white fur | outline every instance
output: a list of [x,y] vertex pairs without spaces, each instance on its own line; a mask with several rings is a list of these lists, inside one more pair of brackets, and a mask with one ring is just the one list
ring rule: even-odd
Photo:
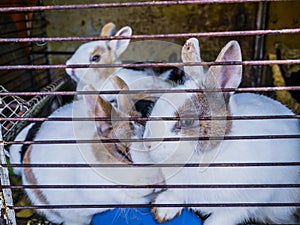
[[[126,184],[130,185],[149,184],[155,183],[159,177],[155,168],[150,170],[139,168],[95,168],[91,167],[83,168],[37,168],[33,167],[32,171],[38,185],[103,185]],[[47,205],[63,205],[67,204],[76,205],[126,204],[143,204],[151,201],[147,195],[152,193],[154,189],[103,189],[99,188],[95,189],[87,189],[73,188],[71,189],[40,189],[47,200]],[[91,144],[38,144],[32,146],[30,154],[30,162],[36,164],[76,164],[107,163],[104,161],[98,161],[93,154]],[[94,122],[72,122],[46,121],[42,125],[34,140],[92,140],[96,131]],[[90,209],[51,209],[41,210],[49,220],[55,223],[67,225],[88,225],[93,214],[107,210],[106,208]],[[88,116],[84,108],[84,100],[79,100],[64,106],[55,111],[50,117],[86,117]],[[133,159],[138,163],[144,163],[143,155],[140,151],[143,145],[137,143],[132,148],[131,154]],[[32,189],[26,189],[27,194],[34,205],[44,204],[37,198]],[[23,185],[29,184],[27,179],[23,174]],[[143,130],[137,126],[137,129]],[[137,151],[137,156],[134,155]],[[140,136],[143,134],[136,134]]]
[[[21,164],[21,148],[23,144],[14,144],[16,145],[11,145],[9,152],[10,162],[12,164]],[[26,137],[28,132],[34,124],[35,123],[31,123],[24,128],[22,130],[16,137],[14,141],[24,141]],[[21,175],[21,168],[19,167],[14,167],[13,170],[16,175]]]
[[[78,82],[77,90],[81,90],[86,85],[92,85],[97,91],[116,90],[110,78],[117,75],[128,85],[130,90],[166,89],[174,86],[174,84],[164,77],[167,73],[160,77],[154,75],[152,70],[135,70],[118,67],[113,68],[67,68],[66,71],[74,80]],[[114,64],[121,64],[120,55],[127,49],[130,39],[120,39],[122,40],[101,41],[94,41],[86,43],[80,46],[72,56],[66,63],[66,65],[89,64],[93,65],[98,64],[107,64],[108,62]],[[100,62],[95,63],[90,60],[91,55],[97,48],[101,48],[103,51]],[[131,28],[127,26],[118,31],[115,36],[131,36],[132,31]],[[105,95],[104,97],[110,101],[115,100],[115,95]],[[112,54],[108,54],[110,49]]]
[[[185,44],[182,49],[181,56],[184,63],[198,62],[200,63],[202,61],[200,53],[200,48],[198,39],[194,38],[190,38]],[[202,83],[204,79],[204,70],[203,66],[184,66],[184,70],[186,74],[187,77],[194,80],[200,80]]]
[[[146,143],[151,157],[156,163],[203,163],[208,165],[212,163],[248,163],[281,162],[300,162],[300,139],[263,139],[261,140],[224,140],[211,149],[199,149],[196,141],[192,142],[183,141],[177,142],[162,142]],[[161,168],[167,184],[298,184],[300,176],[299,167],[287,166],[275,166],[273,167],[228,167],[222,168],[208,167],[190,168],[186,167],[178,168]],[[224,189],[220,188],[212,189],[193,189],[168,189],[156,198],[155,203],[160,204],[169,203],[186,204],[209,203],[213,204],[232,203],[300,203],[300,190],[296,188],[246,188]],[[192,209],[206,215],[211,215],[204,221],[204,225],[236,225],[252,218],[259,222],[288,223],[296,223],[292,215],[296,212],[296,207],[235,207],[231,208],[225,207],[193,207]],[[227,106],[231,111],[231,116],[294,115],[291,111],[280,103],[267,97],[256,94],[243,93],[231,95]],[[300,134],[299,121],[295,119],[269,119],[265,120],[234,120],[228,136],[253,135],[275,135]],[[238,66],[230,66],[230,68],[218,67],[211,67],[206,76],[206,84],[210,89],[214,83],[215,88],[236,87],[240,84],[241,70]],[[151,117],[175,116],[175,113],[192,94],[163,94],[157,102],[152,112]],[[149,121],[146,126],[144,137],[149,138],[176,137],[186,137],[180,132],[174,132],[175,121]],[[240,50],[237,42],[230,42],[220,53],[218,60],[223,61],[241,61]],[[162,220],[169,220],[182,210],[179,208],[156,208],[156,217]],[[230,73],[229,79],[220,77],[225,73]],[[186,84],[181,88],[190,88],[192,82]],[[212,75],[211,71],[219,72]]]

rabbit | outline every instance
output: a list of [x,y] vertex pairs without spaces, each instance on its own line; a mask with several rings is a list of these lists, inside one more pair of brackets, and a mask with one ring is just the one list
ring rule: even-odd
[[[100,139],[115,138],[138,138],[142,137],[144,126],[137,122],[125,121],[46,121],[41,126],[35,137],[35,141],[50,140],[99,140],[99,143],[57,144],[32,144],[25,154],[23,164],[61,164],[62,167],[43,168],[33,167],[25,167],[22,171],[22,181],[24,185],[112,185],[116,184],[135,185],[144,185],[155,184],[163,182],[159,168],[125,167],[64,167],[64,164],[87,164],[104,163],[120,165],[129,164],[133,162],[142,163],[150,161],[148,154],[140,149],[144,147],[142,143],[117,142],[113,143],[101,143]],[[81,206],[85,205],[133,204],[148,204],[152,195],[157,191],[151,188],[123,189],[114,188],[106,189],[97,188],[87,189],[74,187],[66,189],[48,188],[26,189],[27,194],[33,205],[74,205]],[[98,95],[84,95],[83,98],[61,107],[51,114],[50,118],[91,117],[124,117],[139,116],[130,97],[125,95],[118,95],[118,107],[114,107],[110,102]],[[87,225],[95,213],[102,212],[111,208],[58,209],[54,207],[49,209],[38,209],[40,213],[44,214],[48,220],[54,223],[68,225]],[[114,80],[116,88],[128,90],[125,82],[116,76]],[[85,86],[83,91],[94,91],[93,87]]]
[[[18,133],[14,140],[15,141],[32,141],[42,122],[33,122],[35,123],[30,123]],[[28,146],[29,145],[18,144],[14,144],[9,147],[8,156],[11,164],[18,164],[22,163],[24,154]],[[51,97],[47,104],[42,108],[39,114],[40,117],[48,117],[51,113],[64,104],[64,101],[61,96],[54,96],[52,97]],[[15,167],[13,168],[14,174],[21,176],[21,171],[20,167]]]
[[[91,85],[98,91],[105,90],[113,90],[115,89],[111,79],[107,78],[117,75],[128,85],[130,90],[167,89],[171,87],[177,86],[177,82],[182,82],[181,78],[183,77],[182,71],[178,70],[178,68],[169,68],[160,74],[157,74],[154,69],[149,68],[139,69],[135,69],[116,67],[112,68],[108,67],[109,68],[66,68],[66,73],[79,83],[77,85],[77,90],[81,90],[86,84]],[[80,46],[66,63],[66,65],[87,64],[95,65],[108,64],[121,64],[120,56],[128,47],[130,40],[128,39],[118,39],[107,41],[103,40],[87,42]],[[132,33],[132,29],[128,26],[125,26],[118,31],[114,36],[121,36],[130,37]],[[101,36],[110,36],[114,33],[110,31],[116,27],[113,23],[109,23],[102,29]],[[115,101],[116,97],[115,95],[103,95],[108,101]],[[174,70],[178,71],[178,75],[175,82],[172,78],[174,74]],[[157,94],[150,98],[148,94],[149,99],[156,99]]]
[[[156,163],[202,163],[201,167],[162,167],[162,171],[166,185],[179,184],[209,184],[213,185],[226,184],[298,184],[300,176],[300,168],[295,166],[249,167],[210,167],[210,163],[263,163],[300,162],[300,140],[295,138],[289,139],[281,139],[237,140],[223,139],[224,136],[243,136],[300,134],[299,120],[295,119],[239,120],[213,120],[194,119],[204,116],[220,117],[235,116],[294,115],[288,108],[277,101],[265,96],[253,93],[209,92],[210,89],[219,90],[223,88],[238,88],[242,78],[242,64],[231,65],[211,66],[205,74],[200,68],[198,80],[193,81],[192,77],[197,80],[195,74],[190,75],[190,80],[179,88],[186,89],[204,88],[204,92],[196,93],[163,94],[154,105],[150,118],[171,117],[177,116],[182,118],[175,121],[147,121],[144,134],[145,146],[152,160]],[[297,209],[291,206],[283,207],[245,207],[225,207],[221,204],[232,203],[300,203],[300,197],[299,188],[238,188],[182,188],[168,189],[158,194],[153,203],[158,204],[220,204],[220,207],[190,206],[192,210],[198,212],[205,218],[204,225],[233,225],[253,221],[260,223],[284,223],[293,224],[299,221],[295,216]],[[215,62],[237,61],[241,63],[242,59],[241,49],[237,41],[231,41],[221,50]],[[159,222],[170,220],[181,212],[182,207],[154,207],[152,211]],[[198,50],[197,41],[188,39],[182,50],[182,61],[187,61],[192,58],[197,61],[201,60]],[[157,141],[147,142],[147,138],[175,138],[196,137],[201,136],[208,140],[183,141]]]

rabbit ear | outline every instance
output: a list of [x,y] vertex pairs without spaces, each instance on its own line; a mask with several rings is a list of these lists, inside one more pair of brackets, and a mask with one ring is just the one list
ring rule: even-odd
[[[130,40],[131,39],[121,39],[119,40],[111,40],[108,45],[109,45],[110,48],[115,52],[117,57],[121,57],[120,56],[127,48],[129,44]],[[132,30],[129,26],[125,26],[127,27],[124,27],[120,30],[117,32],[115,36],[125,36],[125,37],[133,35],[132,34]]]
[[[118,94],[117,99],[117,103],[119,111],[130,115],[132,111],[136,111],[134,103],[131,98],[128,94]],[[111,79],[113,79],[114,85],[117,89],[124,90],[129,90],[129,89],[126,83],[120,77],[116,76],[115,76]]]
[[[191,39],[188,39],[182,48],[181,56],[184,63],[189,62],[201,62],[200,49],[199,43],[198,39],[194,38],[189,38]],[[203,66],[184,66],[184,68],[185,76],[190,79],[203,81],[202,80],[204,79],[204,75]]]
[[[206,88],[237,88],[241,82],[242,76],[242,65],[223,65],[221,66],[212,66],[210,67],[206,76]],[[241,62],[242,60],[242,56],[240,47],[237,41],[230,41],[221,51],[216,60],[216,62],[232,61],[236,61]]]
[[114,35],[116,30],[115,29],[116,27],[114,23],[110,22],[110,23],[105,24],[102,29],[100,35],[101,36],[110,36]]
[[[89,115],[93,117],[106,117],[111,118],[112,115],[116,115],[116,113],[113,107],[110,102],[107,101],[100,96],[98,95],[84,95],[84,97],[83,97],[88,109]],[[99,135],[105,135],[109,131],[112,129],[112,125],[111,121],[95,121],[97,130]],[[88,85],[83,88],[83,91],[95,91],[95,89]]]

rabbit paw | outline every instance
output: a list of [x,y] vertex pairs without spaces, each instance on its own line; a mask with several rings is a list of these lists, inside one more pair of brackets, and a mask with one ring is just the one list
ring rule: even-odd
[[248,211],[243,208],[239,209],[233,209],[235,210],[229,209],[219,209],[215,211],[212,211],[212,214],[205,220],[204,225],[214,225],[219,224],[226,225],[241,224],[242,222],[247,220],[250,219],[248,213]]
[[165,207],[163,208],[156,207],[152,209],[152,213],[154,214],[156,220],[160,223],[161,223],[165,222],[174,218],[175,216],[180,215],[181,209],[172,207],[168,208]]
[[[152,209],[152,213],[154,214],[156,220],[161,223],[172,219],[176,216],[181,214],[182,207],[155,207]],[[157,197],[154,203],[155,204],[176,204],[181,203],[178,199],[174,198],[174,194],[175,193],[171,194],[167,191],[168,192],[164,192]]]

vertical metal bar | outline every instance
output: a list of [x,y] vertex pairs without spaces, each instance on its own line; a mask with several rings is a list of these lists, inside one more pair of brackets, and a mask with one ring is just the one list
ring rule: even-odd
[[[31,28],[32,24],[33,24],[31,20],[33,18],[30,18],[29,13],[32,13],[33,15],[33,12],[25,12],[24,15],[26,19],[26,33],[27,37],[31,37],[32,35]],[[31,41],[28,46],[29,55],[28,56],[30,64],[34,65],[35,63],[34,57],[32,53],[33,49],[33,44]],[[30,70],[28,71],[31,75],[31,86],[37,87],[36,75],[36,71],[34,70]],[[23,0],[23,5],[28,7],[27,0]],[[31,90],[37,90],[35,88]]]
[[[44,11],[40,11],[39,18],[41,22],[41,26],[43,35],[43,37],[47,37],[47,35],[46,28],[47,30],[46,16]],[[51,63],[50,64],[49,54],[47,54],[48,49],[48,45],[47,42],[45,42],[43,43],[44,49],[44,55],[43,53],[46,62],[45,63],[46,65],[50,65]],[[52,81],[51,70],[49,69],[45,71],[47,75],[48,84],[54,81],[53,79]],[[45,5],[44,4],[43,0],[39,0],[38,3],[39,6]],[[32,54],[34,54],[33,51]]]
[[[2,189],[4,190],[0,190],[2,193],[3,197],[2,201],[2,205],[4,206],[7,211],[8,223],[10,225],[17,225],[16,221],[15,214],[14,210],[7,207],[9,204],[9,206],[13,206],[13,201],[11,189]],[[8,169],[7,167],[0,166],[0,185],[10,185],[10,183]],[[0,131],[0,165],[6,164],[6,159],[4,150],[4,146],[2,136],[1,129]]]
[[[266,29],[267,15],[268,2],[266,1],[260,1],[258,7],[257,17],[256,24],[256,29],[259,30],[264,30]],[[264,52],[265,36],[263,35],[256,35],[255,37],[254,56],[254,60],[262,60],[264,56]],[[252,69],[253,78],[251,86],[254,87],[261,86],[263,67],[260,65],[254,65]]]

